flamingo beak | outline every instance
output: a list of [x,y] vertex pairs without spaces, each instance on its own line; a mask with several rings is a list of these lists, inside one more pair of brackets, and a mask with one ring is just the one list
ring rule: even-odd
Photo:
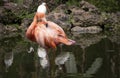
[[59,41],[64,44],[68,45],[72,45],[76,43],[74,40],[63,38],[59,38]]

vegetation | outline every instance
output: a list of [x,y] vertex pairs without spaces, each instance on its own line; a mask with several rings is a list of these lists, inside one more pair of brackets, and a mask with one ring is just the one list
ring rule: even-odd
[[[120,11],[120,7],[119,6],[120,4],[118,0],[84,0],[94,5],[100,9],[102,11],[109,12],[113,12]],[[78,5],[79,4],[79,0],[69,0],[65,3],[69,6],[74,5]]]
[[0,1],[0,6],[4,5],[3,4],[3,1]]
[[33,18],[34,14],[35,13],[30,13],[27,11],[24,10],[17,14],[17,15],[20,19],[27,18]]
[[69,0],[65,3],[69,6],[73,5],[77,5],[78,7],[79,3],[79,0]]
[[119,6],[120,4],[118,0],[85,0],[91,3],[100,9],[101,11],[112,12],[120,11],[120,7]]
[[[119,0],[84,0],[96,6],[96,7],[98,7],[101,11],[105,11],[105,12],[116,12],[116,11],[120,11],[120,8],[119,5],[120,5]],[[68,6],[71,6],[71,5],[79,5],[79,2],[83,0],[55,0],[53,1],[53,4],[55,4],[55,5],[63,4],[66,3]],[[19,3],[18,4],[22,4],[24,1],[23,0],[9,0],[13,2]],[[39,0],[35,0],[34,4],[35,4],[40,1]],[[49,3],[51,0],[44,0]],[[32,7],[34,7],[33,5]],[[36,1],[38,1],[36,2]],[[1,5],[1,3],[0,4]],[[36,3],[35,2],[36,2]]]

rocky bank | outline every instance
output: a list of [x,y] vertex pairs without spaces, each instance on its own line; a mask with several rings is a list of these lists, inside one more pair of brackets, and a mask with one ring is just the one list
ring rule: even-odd
[[[107,37],[108,38],[112,41],[119,44],[120,34],[120,12],[112,13],[100,12],[100,10],[95,6],[85,1],[80,1],[78,6],[72,5],[73,6],[68,6],[65,4],[61,4],[54,9],[47,13],[47,19],[56,23],[62,27],[65,30],[69,37],[76,40],[77,42],[77,44],[79,44],[84,47],[96,43],[102,39]],[[25,42],[29,42],[29,40],[27,40],[25,36],[25,32],[27,28],[30,24],[31,23],[35,12],[31,11],[30,6],[26,4],[19,4],[10,2],[8,3],[3,4],[5,5],[0,6],[0,41],[4,42],[0,44],[1,45],[2,45],[8,42],[8,44],[11,43],[11,39],[9,42],[9,40],[7,41],[8,38],[12,39],[12,37],[14,41],[24,40],[22,41]],[[14,46],[17,44],[16,41],[14,45]],[[48,4],[50,9],[50,5]],[[36,7],[35,9],[37,9]],[[87,33],[87,37],[86,35]]]

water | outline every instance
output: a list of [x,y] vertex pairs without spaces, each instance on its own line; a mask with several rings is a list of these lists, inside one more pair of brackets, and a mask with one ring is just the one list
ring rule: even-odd
[[[51,49],[48,53],[50,63],[50,67],[43,69],[40,65],[40,59],[37,55],[37,45],[34,43],[26,41],[17,36],[16,38],[9,38],[5,39],[1,42],[0,43],[0,78],[119,78],[120,76],[120,51],[119,44],[113,42],[107,38],[105,38],[98,40],[95,42],[91,40],[87,42],[84,38],[83,40],[83,43],[79,43],[79,38],[74,37],[79,44],[68,46],[62,45],[64,46],[58,46],[58,48],[56,51],[52,50]],[[55,60],[58,55],[59,59],[61,57],[66,59],[64,61],[63,59],[62,65],[57,65],[55,64]],[[32,51],[33,52],[29,52],[29,48],[32,46],[35,49],[30,51]],[[86,42],[85,44],[84,42],[85,40]],[[14,41],[11,40],[14,39]],[[70,53],[68,54],[65,53]],[[68,58],[69,56],[69,60]]]

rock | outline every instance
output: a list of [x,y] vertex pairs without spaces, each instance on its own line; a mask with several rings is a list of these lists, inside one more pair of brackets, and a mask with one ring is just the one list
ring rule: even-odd
[[1,40],[4,35],[5,30],[5,26],[4,25],[0,23],[0,38]]
[[55,10],[55,11],[59,12],[63,12],[69,7],[67,5],[63,4],[59,5]]
[[5,28],[6,31],[11,32],[16,32],[17,30],[17,28],[13,25],[6,25]]
[[[104,18],[100,15],[98,8],[97,8],[93,5],[88,3],[88,2],[83,1],[81,2],[80,3],[81,7],[75,6],[69,6],[69,7],[65,5],[61,5],[56,8],[55,10],[48,14],[47,19],[56,23],[62,27],[63,29],[68,30],[72,28],[74,26],[86,27],[91,26],[99,26],[104,22]],[[88,8],[88,11],[87,11],[82,8]]]
[[102,23],[101,23],[104,27],[105,30],[108,31],[114,30],[115,26],[118,27],[116,26],[120,25],[120,12],[114,13],[108,13],[102,12],[101,15],[102,18],[104,18]]
[[105,20],[105,24],[111,24],[109,25],[113,24],[111,25],[118,24],[120,23],[120,14],[118,13],[110,13],[112,14],[108,14],[108,18]]
[[22,32],[21,35],[22,37],[26,37],[25,36],[23,33],[25,33],[27,29],[30,25],[32,23],[33,19],[28,18],[24,18],[22,21],[22,22],[19,28],[22,30],[23,34]]
[[81,1],[80,4],[81,8],[85,11],[87,12],[87,11],[95,13],[100,13],[100,10],[99,12],[98,8],[91,4],[85,1]]
[[76,26],[77,27],[73,27],[71,30],[72,32],[83,33],[98,33],[103,30],[99,27],[97,26],[86,27],[82,27]]
[[[3,5],[5,6],[1,6],[0,9],[0,14],[1,12],[0,18],[1,16],[0,21],[4,24],[9,24],[14,23],[21,24],[21,21],[22,19],[27,17],[27,15],[29,19],[32,15],[31,13],[30,15],[32,7],[31,9],[28,9],[29,8],[27,7],[23,4],[19,4],[11,2],[8,2]],[[29,7],[30,8],[32,6]]]
[[6,9],[13,11],[17,9],[18,9],[18,4],[11,2],[7,3],[5,3],[3,7]]
[[89,26],[98,25],[102,23],[103,21],[100,15],[98,15],[91,13],[85,12],[80,15],[74,15],[73,18],[73,25],[76,26],[82,26],[86,27]]
[[28,26],[32,23],[33,19],[28,18],[24,18],[22,21],[21,26],[26,27],[30,27]]
[[71,19],[74,26],[82,26],[84,27],[97,25],[99,26],[102,22],[103,24],[103,19],[100,14],[93,13],[88,11],[87,12],[82,9],[83,8],[74,7],[71,9],[72,13],[71,16],[73,17]]
[[5,9],[2,7],[0,7],[0,19],[1,23],[3,23],[3,19],[5,16]]
[[73,16],[76,15],[82,15],[85,11],[80,8],[76,7],[74,7],[71,9]]
[[[34,0],[23,0],[23,4],[24,4],[26,8],[30,8],[33,3]],[[34,6],[33,4],[32,8]]]
[[109,33],[108,37],[111,41],[115,43],[120,44],[120,25],[116,25],[116,27],[115,25],[113,29],[115,30],[113,30],[108,32],[107,30],[108,34]]
[[79,33],[77,35],[76,31],[75,34],[73,31],[72,35],[77,43],[76,45],[80,45],[82,49],[84,49],[92,45],[96,44],[102,40],[102,39],[106,38],[106,36],[101,34],[85,34],[81,33],[83,34]]
[[66,8],[66,5],[61,5],[59,6],[53,11],[47,15],[47,19],[56,23],[63,28],[66,29],[70,28],[70,23],[68,22],[69,20],[69,15],[65,14],[65,10],[64,12],[65,9],[63,8]]
[[6,3],[5,5],[0,7],[0,19],[1,23],[6,24],[16,23],[20,23],[21,21],[19,20],[22,20],[18,17],[21,15],[17,16],[17,13],[20,13],[21,10],[19,10],[17,4],[13,3]]
[[17,32],[20,30],[14,25],[7,25],[6,24],[5,29],[4,33],[5,31],[4,37],[13,37],[19,35],[17,34],[21,34]]
[[[120,45],[120,40],[119,42],[120,38],[120,35],[116,34],[117,35],[111,34],[113,35],[108,37],[111,41]],[[120,33],[119,32],[119,34],[120,34]]]
[[[5,16],[4,15],[5,9],[3,8],[5,7],[0,7],[0,17]],[[0,18],[0,19],[1,19],[2,18]]]

